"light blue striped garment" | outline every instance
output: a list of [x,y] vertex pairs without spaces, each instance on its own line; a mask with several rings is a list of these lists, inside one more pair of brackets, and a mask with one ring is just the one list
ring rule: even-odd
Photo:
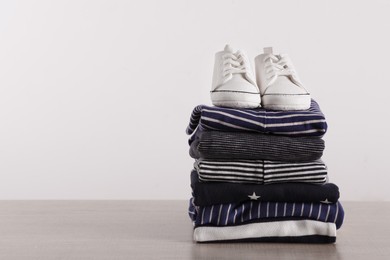
[[238,131],[248,131],[293,136],[322,136],[326,133],[327,125],[325,117],[321,111],[319,106],[316,101],[312,100],[311,106],[308,110],[292,111],[279,111],[267,110],[262,108],[250,109],[238,109],[200,105],[194,108],[186,132],[190,135],[199,127],[203,130]]

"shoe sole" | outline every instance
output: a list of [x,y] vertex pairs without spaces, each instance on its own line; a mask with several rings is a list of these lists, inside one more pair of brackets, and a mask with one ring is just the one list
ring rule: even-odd
[[210,92],[211,96],[212,104],[215,106],[225,107],[238,108],[257,108],[261,106],[261,104],[260,94],[258,93],[242,92],[236,91],[212,91],[214,92]]
[[311,99],[310,94],[293,95],[281,94],[266,94],[261,97],[262,102],[262,106],[267,109],[274,110],[306,110],[310,108],[311,103]]

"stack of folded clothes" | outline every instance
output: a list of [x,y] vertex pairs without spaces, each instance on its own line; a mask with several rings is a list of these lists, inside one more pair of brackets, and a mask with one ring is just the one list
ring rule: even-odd
[[312,99],[310,109],[303,111],[273,111],[261,108],[253,109],[236,109],[219,107],[199,106],[193,110],[187,132],[191,137],[189,141],[191,157],[195,158],[194,169],[191,173],[191,185],[194,196],[190,199],[189,214],[194,223],[194,240],[198,242],[225,241],[303,242],[308,243],[331,243],[336,241],[336,230],[342,225],[344,213],[339,200],[339,191],[337,186],[327,182],[327,168],[320,159],[324,149],[324,142],[321,138],[327,130],[325,118],[317,103]]
[[189,136],[190,155],[195,161],[191,176],[192,197],[189,204],[189,214],[194,224],[194,240],[198,242],[240,241],[287,242],[314,243],[332,243],[336,241],[336,230],[343,224],[344,212],[339,200],[339,190],[336,185],[328,182],[327,167],[321,159],[325,146],[323,137],[327,130],[326,120],[317,102],[313,100],[299,80],[288,56],[273,54],[272,48],[264,48],[265,53],[255,57],[256,73],[256,83],[253,77],[246,54],[242,51],[234,52],[228,44],[223,51],[216,53],[211,96],[213,106],[200,105],[194,108],[186,131]]

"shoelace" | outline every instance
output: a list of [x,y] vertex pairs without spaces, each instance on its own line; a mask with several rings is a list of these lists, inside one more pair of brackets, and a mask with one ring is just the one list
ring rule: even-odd
[[290,67],[286,58],[284,57],[276,56],[272,54],[271,54],[265,58],[265,62],[269,63],[266,67],[267,80],[269,81],[269,84],[271,84],[276,80],[278,76],[286,76],[291,77],[295,79],[296,77],[296,73],[294,69]]
[[245,59],[241,53],[239,52],[238,52],[234,54],[232,53],[227,53],[223,55],[223,76],[226,78],[230,77],[233,74],[242,74],[247,73],[247,68]]

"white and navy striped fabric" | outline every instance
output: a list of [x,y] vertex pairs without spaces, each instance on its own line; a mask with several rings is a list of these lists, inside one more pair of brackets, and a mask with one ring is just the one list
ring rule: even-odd
[[194,166],[198,173],[199,180],[203,182],[221,182],[242,183],[265,184],[269,184],[289,182],[302,182],[316,184],[324,184],[327,180],[327,169],[325,164],[320,160],[304,163],[289,163],[277,161],[259,160],[210,160],[203,159],[195,161]]
[[320,136],[324,135],[327,129],[327,124],[324,116],[316,102],[312,99],[311,106],[308,110],[300,111],[277,111],[267,110],[263,108],[253,109],[239,109],[200,105],[194,108],[190,120],[190,122],[186,130],[187,134],[192,134],[199,125],[202,130],[238,131],[247,131],[294,136]]
[[337,228],[340,228],[343,222],[344,216],[344,211],[339,201],[333,204],[315,203],[281,202],[267,202],[253,201],[240,203],[217,204],[209,206],[195,206],[192,197],[189,204],[189,217],[193,220],[195,227],[200,226],[227,226],[244,224],[249,222],[264,221],[269,221],[299,219],[307,219],[325,222],[335,223]]

